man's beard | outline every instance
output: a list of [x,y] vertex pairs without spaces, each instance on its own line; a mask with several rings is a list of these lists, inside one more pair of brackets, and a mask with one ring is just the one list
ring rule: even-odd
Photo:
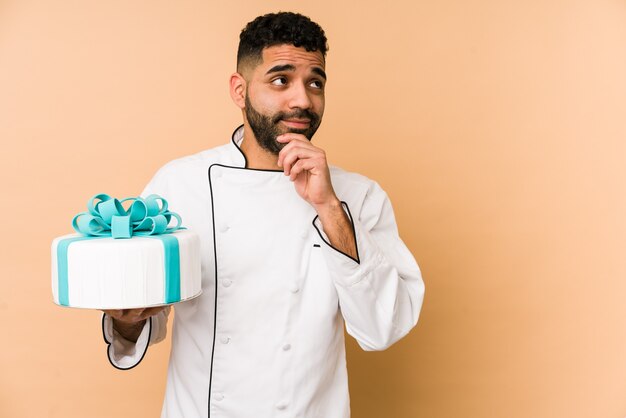
[[[275,137],[288,132],[302,134],[310,141],[320,124],[320,117],[316,114],[308,110],[299,110],[289,113],[279,112],[273,115],[264,115],[255,110],[250,103],[248,95],[245,96],[245,109],[247,120],[256,138],[259,145],[264,149],[276,155],[277,155],[286,144],[277,142]],[[284,119],[307,119],[310,121],[308,127],[304,129],[291,128],[280,125],[280,121]]]

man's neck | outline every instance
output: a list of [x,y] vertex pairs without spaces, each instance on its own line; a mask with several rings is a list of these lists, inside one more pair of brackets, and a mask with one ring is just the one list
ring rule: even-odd
[[244,136],[240,148],[247,160],[247,168],[273,170],[282,170],[277,164],[278,156],[262,148],[258,143],[251,130],[252,129],[244,129]]

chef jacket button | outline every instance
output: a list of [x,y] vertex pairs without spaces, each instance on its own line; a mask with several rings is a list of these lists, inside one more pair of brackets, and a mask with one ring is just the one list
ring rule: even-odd
[[285,351],[289,351],[291,349],[291,345],[287,343],[288,344],[284,344],[282,348],[284,352]]
[[277,403],[276,408],[279,410],[285,410],[287,408],[288,404],[288,403],[284,401]]
[[289,287],[289,290],[290,292],[295,294],[296,293],[299,291],[299,287],[295,284],[291,284]]
[[300,234],[301,238],[305,239],[308,235],[308,231],[307,229],[303,229]]
[[224,233],[228,231],[230,229],[229,225],[225,224],[224,224],[219,228],[220,232]]
[[224,287],[228,287],[231,286],[232,282],[232,281],[228,279],[224,279],[223,281],[222,279],[222,284]]
[[223,344],[228,344],[230,340],[230,338],[225,336],[226,337],[221,337],[220,342]]
[[224,395],[220,393],[216,393],[214,396],[214,398],[216,401],[220,401],[224,399]]

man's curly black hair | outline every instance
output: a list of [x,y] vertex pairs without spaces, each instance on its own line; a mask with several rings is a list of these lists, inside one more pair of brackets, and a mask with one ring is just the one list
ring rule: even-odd
[[320,51],[325,59],[328,48],[327,39],[323,29],[309,18],[303,15],[291,12],[278,12],[260,16],[248,23],[241,33],[237,56],[237,67],[239,71],[242,64],[257,64],[262,58],[263,49],[272,46],[286,44],[304,48],[308,51]]

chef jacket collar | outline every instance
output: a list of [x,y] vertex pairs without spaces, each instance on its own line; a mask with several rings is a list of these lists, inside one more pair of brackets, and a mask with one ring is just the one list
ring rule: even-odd
[[247,159],[244,154],[240,147],[241,143],[243,142],[244,132],[244,126],[243,124],[236,128],[232,135],[231,139],[232,145],[236,148],[233,153],[234,155],[234,160],[236,161],[235,166],[246,168],[248,168],[248,164]]

